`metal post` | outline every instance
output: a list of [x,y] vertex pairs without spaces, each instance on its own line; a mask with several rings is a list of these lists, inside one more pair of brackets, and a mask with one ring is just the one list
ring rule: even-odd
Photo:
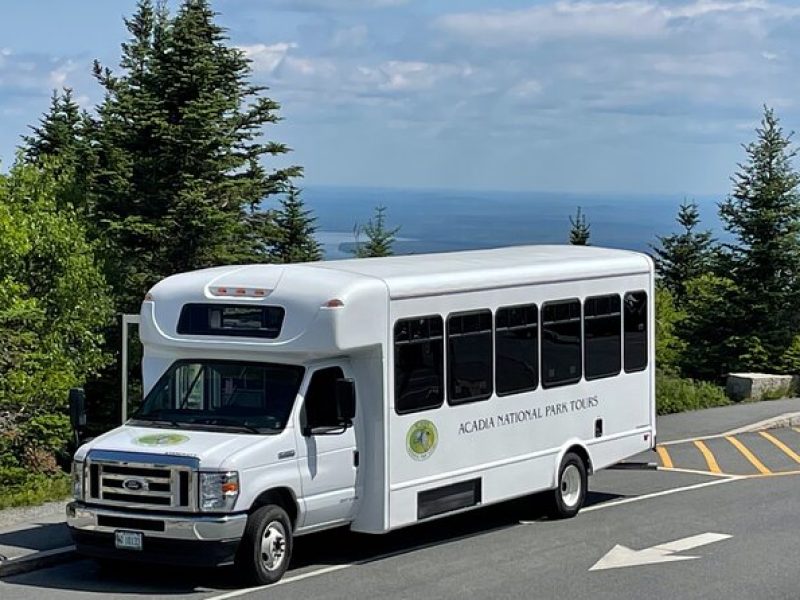
[[124,314],[122,317],[122,334],[121,365],[122,370],[121,379],[121,420],[123,424],[127,421],[128,395],[128,327],[133,324],[138,325],[140,321],[139,315],[133,314]]

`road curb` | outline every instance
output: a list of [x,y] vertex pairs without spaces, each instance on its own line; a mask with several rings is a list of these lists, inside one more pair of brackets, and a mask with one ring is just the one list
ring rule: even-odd
[[795,412],[791,413],[786,413],[729,431],[721,435],[735,435],[741,433],[753,432],[767,429],[785,427],[796,427],[800,426],[800,412]]
[[77,554],[75,550],[75,546],[68,546],[39,552],[23,557],[10,559],[0,562],[0,578],[8,577],[54,566],[77,559]]
[[661,446],[670,446],[700,440],[700,441],[725,437],[744,433],[755,432],[767,429],[785,427],[800,427],[800,412],[783,413],[783,414],[756,422],[722,433],[694,437],[676,440],[672,440],[658,444]]

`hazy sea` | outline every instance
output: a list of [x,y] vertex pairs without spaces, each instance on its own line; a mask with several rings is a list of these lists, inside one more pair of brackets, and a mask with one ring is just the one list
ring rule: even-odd
[[[580,205],[591,227],[591,241],[593,245],[644,251],[648,251],[658,235],[666,235],[676,230],[675,216],[683,195],[640,195],[582,194],[538,192],[477,191],[316,186],[303,188],[304,201],[317,218],[317,238],[323,246],[327,259],[348,257],[347,248],[354,242],[354,225],[367,223],[377,205],[386,206],[388,226],[401,228],[394,248],[396,254],[452,251],[526,244],[567,243],[570,226],[569,218]],[[690,197],[699,203],[703,228],[711,228],[720,239],[726,238],[720,227],[716,206],[724,195]],[[277,200],[272,198],[266,206],[276,206]]]

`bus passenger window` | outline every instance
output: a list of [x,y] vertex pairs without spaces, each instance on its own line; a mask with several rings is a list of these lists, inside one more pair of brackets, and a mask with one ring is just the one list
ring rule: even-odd
[[542,385],[547,388],[576,383],[581,380],[581,308],[580,301],[576,299],[545,303],[542,309]]
[[536,304],[499,308],[496,313],[495,322],[496,373],[496,389],[498,396],[519,393],[535,389],[538,384],[538,311]]
[[426,317],[398,320],[394,329],[395,411],[399,414],[410,413],[438,407],[442,405],[444,396],[443,385],[443,321],[440,315]]
[[621,302],[620,295],[612,295],[589,297],[584,301],[584,348],[585,376],[587,380],[614,376],[619,374],[621,369]]
[[643,291],[625,293],[624,304],[624,367],[626,372],[634,372],[646,369],[648,362],[647,309],[647,294]]
[[452,405],[487,399],[491,396],[493,387],[492,317],[490,309],[470,312],[451,314],[447,322],[448,348],[448,403]]

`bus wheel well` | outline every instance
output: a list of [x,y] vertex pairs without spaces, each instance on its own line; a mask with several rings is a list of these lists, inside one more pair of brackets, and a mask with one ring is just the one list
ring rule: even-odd
[[250,509],[251,513],[261,507],[269,505],[277,505],[284,509],[287,513],[291,521],[293,529],[296,525],[298,514],[298,506],[293,494],[288,488],[280,487],[271,489],[260,494],[253,503]]
[[593,473],[593,469],[591,459],[586,449],[582,446],[576,444],[567,449],[566,453],[573,453],[579,456],[584,462],[586,469],[587,475],[591,475]]

